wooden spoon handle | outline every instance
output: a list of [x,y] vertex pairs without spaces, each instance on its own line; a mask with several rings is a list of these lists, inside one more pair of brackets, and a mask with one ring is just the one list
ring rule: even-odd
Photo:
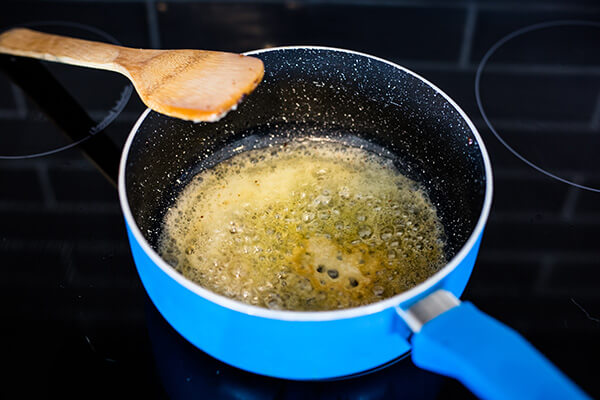
[[114,71],[124,73],[123,69],[116,61],[120,54],[128,51],[129,49],[119,46],[98,42],[84,40],[43,33],[24,28],[15,28],[0,34],[0,53],[33,58],[69,64]]
[[36,32],[28,29],[18,28],[0,34],[0,53],[34,58],[118,72],[129,78],[140,96],[143,102],[155,111],[174,117],[195,121],[214,121],[218,119],[238,104],[244,96],[252,92],[261,80],[265,71],[261,59],[231,53],[199,50],[170,50],[136,49]]

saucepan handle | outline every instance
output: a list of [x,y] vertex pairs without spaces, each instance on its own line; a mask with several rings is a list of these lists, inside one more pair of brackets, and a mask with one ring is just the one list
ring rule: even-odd
[[589,399],[589,397],[537,350],[515,331],[484,313],[468,302],[461,302],[449,292],[439,289],[407,310],[398,308],[399,313],[414,332],[412,339],[412,360],[418,367],[457,379],[479,397],[487,399]]

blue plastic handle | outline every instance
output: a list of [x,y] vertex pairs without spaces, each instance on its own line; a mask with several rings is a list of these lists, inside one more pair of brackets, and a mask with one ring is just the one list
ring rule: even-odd
[[515,331],[482,312],[469,302],[464,302],[459,305],[443,313],[424,324],[419,332],[414,334],[412,340],[412,358],[415,364],[421,368],[458,379],[478,397],[486,399],[562,399],[589,399],[589,397],[528,342]]

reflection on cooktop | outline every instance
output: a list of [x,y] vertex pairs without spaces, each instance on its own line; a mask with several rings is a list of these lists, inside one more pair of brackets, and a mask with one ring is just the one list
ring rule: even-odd
[[[163,386],[170,399],[189,399],[196,398],[200,392],[205,398],[224,399],[337,399],[365,399],[414,398],[433,399],[437,397],[446,379],[419,369],[407,358],[397,360],[386,368],[357,377],[350,377],[334,381],[308,382],[291,381],[256,375],[230,366],[215,359],[199,350],[180,336],[163,318],[148,298],[146,305],[146,320],[156,367]],[[206,319],[204,329],[210,329],[210,320]],[[336,339],[331,338],[333,346]]]

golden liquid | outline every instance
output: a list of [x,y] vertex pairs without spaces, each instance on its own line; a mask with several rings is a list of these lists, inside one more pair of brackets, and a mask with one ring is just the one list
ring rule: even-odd
[[212,291],[249,304],[276,309],[301,310],[331,310],[369,304],[405,291],[429,277],[445,264],[443,232],[434,208],[425,192],[415,182],[400,174],[390,161],[365,150],[330,141],[298,140],[286,144],[241,153],[194,177],[165,216],[160,246],[161,256],[189,279]]

